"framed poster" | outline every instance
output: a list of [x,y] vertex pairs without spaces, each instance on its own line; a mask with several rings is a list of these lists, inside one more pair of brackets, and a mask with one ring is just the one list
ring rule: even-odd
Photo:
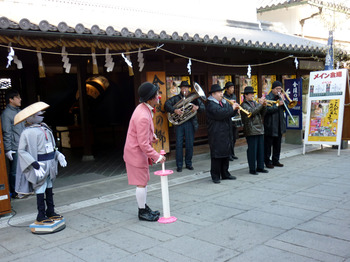
[[186,81],[191,85],[190,77],[188,76],[167,76],[166,79],[166,99],[168,99],[180,93],[180,89],[179,85],[180,85],[182,81]]
[[243,76],[239,76],[240,90],[240,104],[242,103],[244,99],[244,95],[241,93],[243,93],[246,86],[251,86],[253,87],[255,92],[256,92],[254,96],[254,100],[257,100],[258,98],[258,90],[257,79],[257,75],[252,75],[251,78],[247,78],[249,77],[245,75]]
[[154,131],[159,140],[156,144],[153,144],[153,148],[158,152],[163,149],[168,153],[170,150],[169,138],[168,125],[168,121],[166,112],[164,108],[164,104],[167,99],[166,94],[166,81],[165,72],[146,72],[146,77],[147,81],[159,86],[160,90],[159,91],[161,98],[160,102],[158,106],[156,106],[156,111],[153,117],[154,127]]
[[290,115],[286,113],[286,125],[287,129],[296,129],[301,130],[302,128],[302,79],[300,78],[298,79],[285,79],[284,82],[284,89],[288,100],[295,101],[296,105],[295,106],[290,108],[290,106],[288,109],[293,117],[293,119],[291,119]]
[[319,144],[338,145],[338,156],[340,153],[344,114],[344,103],[346,94],[349,95],[348,74],[347,69],[337,69],[339,70],[318,71],[310,73],[309,90],[307,108],[307,116],[306,121],[303,154],[305,154],[305,144]]
[[226,83],[228,82],[232,82],[232,76],[230,75],[216,75],[212,76],[212,84],[218,84],[222,87],[220,88],[224,88]]

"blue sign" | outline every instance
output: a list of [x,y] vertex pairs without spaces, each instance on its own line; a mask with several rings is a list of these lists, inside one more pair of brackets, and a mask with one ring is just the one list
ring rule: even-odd
[[[286,94],[288,95],[291,101],[296,101],[294,108],[290,105],[293,103],[289,103],[289,107],[288,108],[293,118],[293,120],[287,111],[286,114],[286,125],[287,129],[297,129],[301,130],[302,128],[302,80],[301,78],[299,79],[288,79],[284,80],[285,90]],[[286,101],[289,100],[289,99],[286,99]]]

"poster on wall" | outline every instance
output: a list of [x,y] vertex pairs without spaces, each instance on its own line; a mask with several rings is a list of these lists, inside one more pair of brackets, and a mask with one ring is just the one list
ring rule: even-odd
[[286,100],[289,100],[288,109],[291,114],[293,118],[293,120],[288,113],[287,115],[286,113],[286,125],[287,129],[296,129],[301,130],[302,128],[302,79],[301,78],[297,79],[285,79],[284,82],[284,88],[286,95],[285,94]]
[[212,84],[218,84],[222,87],[220,88],[224,88],[226,83],[228,82],[232,82],[232,76],[230,75],[214,75],[216,76],[212,76]]
[[262,84],[262,97],[264,97],[269,94],[270,90],[271,91],[272,84],[275,80],[276,82],[276,75],[263,75],[261,76]]
[[242,103],[244,99],[243,93],[246,86],[251,86],[253,87],[255,92],[256,92],[254,96],[254,100],[257,100],[258,98],[258,90],[257,75],[252,75],[251,78],[247,78],[249,77],[245,75],[246,76],[239,76],[240,90],[240,103]]
[[157,143],[153,144],[153,148],[158,152],[163,149],[168,153],[170,150],[169,140],[168,125],[168,121],[166,112],[164,108],[164,104],[167,99],[166,96],[167,91],[166,88],[166,81],[165,72],[146,72],[146,77],[147,81],[159,86],[160,90],[159,91],[161,98],[159,105],[156,106],[156,111],[153,117],[154,127],[155,136],[159,139]]
[[320,71],[310,73],[309,88],[307,111],[307,119],[306,123],[303,153],[305,154],[305,144],[321,144],[338,145],[338,156],[340,153],[344,114],[344,108],[345,94],[349,95],[348,74],[347,69],[340,69],[336,70]]
[[179,85],[180,85],[182,81],[187,81],[191,86],[190,77],[188,76],[167,76],[166,79],[166,93],[167,99],[168,99],[180,93],[180,89]]

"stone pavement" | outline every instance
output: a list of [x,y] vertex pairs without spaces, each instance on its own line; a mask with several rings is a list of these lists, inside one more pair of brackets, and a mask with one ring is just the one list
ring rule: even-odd
[[[195,157],[194,166],[196,172],[185,170],[181,173],[175,173],[169,177],[169,183],[171,215],[179,219],[173,224],[164,224],[140,221],[137,218],[137,206],[134,194],[136,189],[132,186],[128,186],[125,174],[121,176],[89,181],[69,186],[63,186],[55,189],[55,199],[57,210],[66,217],[67,228],[60,232],[47,235],[33,235],[27,226],[35,220],[35,197],[13,201],[12,205],[17,214],[9,220],[10,216],[3,216],[0,220],[0,261],[158,261],[341,261],[350,262],[350,149],[343,149],[338,157],[337,151],[329,147],[307,146],[307,153],[302,156],[302,146],[283,144],[281,161],[286,167],[273,169],[267,174],[249,175],[246,160],[245,147],[240,147],[237,153],[239,161],[230,162],[230,172],[238,178],[234,181],[225,180],[220,184],[212,184],[209,173],[210,163],[208,154]],[[154,209],[162,210],[162,203],[159,177],[152,175],[148,191],[148,204]],[[166,167],[171,168],[175,163],[168,162]],[[155,165],[151,170],[159,170],[161,166]]]

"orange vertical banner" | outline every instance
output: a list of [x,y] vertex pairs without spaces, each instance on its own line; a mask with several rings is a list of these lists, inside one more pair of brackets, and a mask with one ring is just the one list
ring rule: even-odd
[[161,99],[159,104],[156,108],[156,111],[153,118],[154,125],[155,129],[155,133],[159,140],[157,144],[153,144],[153,148],[158,152],[162,149],[164,149],[166,153],[170,152],[169,136],[168,127],[168,123],[167,114],[164,108],[164,104],[167,98],[166,95],[166,76],[164,71],[158,71],[156,72],[146,72],[146,77],[147,81],[159,86],[160,90]]

